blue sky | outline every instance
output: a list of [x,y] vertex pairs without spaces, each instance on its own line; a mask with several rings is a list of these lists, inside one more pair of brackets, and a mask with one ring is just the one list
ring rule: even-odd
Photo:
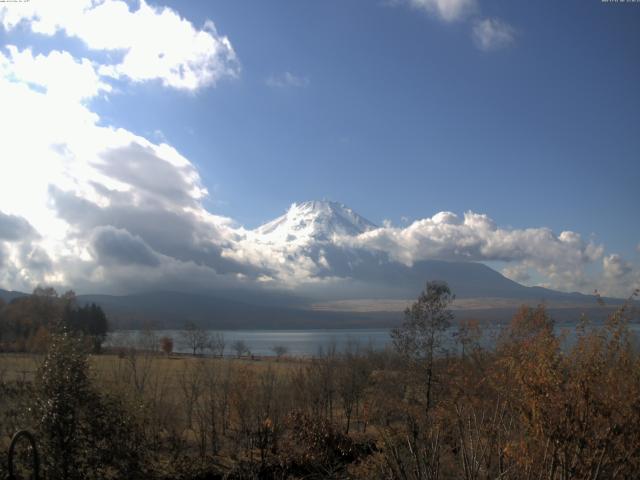
[[[110,90],[84,98],[81,104],[99,117],[98,125],[123,129],[154,144],[169,143],[192,165],[209,194],[200,200],[205,211],[231,219],[248,230],[283,213],[292,202],[323,198],[340,201],[380,225],[386,219],[399,228],[446,210],[462,216],[467,210],[488,215],[500,228],[520,230],[547,227],[557,235],[566,230],[579,233],[583,241],[605,245],[603,255],[619,255],[628,269],[640,260],[640,223],[637,219],[640,141],[640,3],[614,4],[599,1],[529,2],[466,0],[326,1],[322,2],[218,0],[197,2],[149,2],[152,8],[168,7],[199,31],[211,20],[215,25],[215,39],[227,37],[236,56],[232,75],[220,75],[193,88],[173,87],[161,76],[134,77],[130,72],[101,77]],[[122,60],[122,49],[96,47],[85,33],[73,33],[60,18],[54,31],[43,34],[29,24],[34,18],[0,28],[0,45],[11,45],[47,55],[54,50],[69,52],[75,59],[88,58],[96,67]],[[600,269],[601,258],[583,266],[587,272]],[[128,2],[132,13],[139,7],[138,2]],[[501,263],[502,256],[480,260]]]
[[[517,30],[513,44],[499,51],[485,52],[476,48],[470,37],[468,21],[448,23],[411,8],[384,6],[371,1],[285,2],[245,2],[234,0],[173,5],[197,26],[212,17],[220,33],[230,37],[242,64],[241,78],[195,94],[179,92],[159,95],[155,88],[143,85],[132,95],[115,96],[96,110],[141,134],[158,129],[200,168],[205,183],[212,191],[211,208],[252,227],[281,213],[293,201],[327,197],[344,202],[379,223],[384,217],[399,223],[402,215],[414,220],[441,210],[489,212],[498,222],[519,227],[536,225],[596,234],[629,254],[640,240],[640,223],[637,218],[640,147],[640,7],[589,2],[482,2],[483,13],[505,19]],[[264,80],[287,71],[307,80],[306,86],[272,88]]]

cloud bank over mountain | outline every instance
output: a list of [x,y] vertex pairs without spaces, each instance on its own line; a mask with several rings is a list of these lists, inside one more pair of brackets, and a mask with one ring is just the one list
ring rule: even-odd
[[[223,78],[234,79],[241,73],[231,40],[218,34],[211,20],[199,29],[171,9],[148,6],[143,0],[134,11],[123,1],[51,3],[33,1],[20,8],[0,7],[0,23],[7,33],[21,27],[44,36],[60,34],[83,41],[90,51],[113,52],[113,56],[74,57],[69,51],[57,50],[40,53],[10,45],[0,49],[0,131],[4,132],[0,150],[4,170],[0,178],[0,287],[26,291],[39,284],[74,288],[82,292],[125,292],[158,289],[190,289],[245,288],[254,289],[345,288],[353,283],[361,287],[391,271],[430,259],[506,263],[503,273],[517,281],[591,293],[595,287],[607,294],[626,295],[640,280],[639,268],[600,244],[571,231],[556,233],[545,227],[519,229],[500,227],[487,214],[440,212],[404,227],[377,226],[343,205],[329,202],[295,203],[283,217],[251,231],[229,218],[209,212],[204,203],[209,194],[195,165],[170,144],[151,140],[102,119],[90,106],[93,98],[118,94],[114,81],[140,82],[157,81],[166,88],[191,91],[214,86]],[[448,21],[471,2],[419,2]],[[123,35],[111,36],[104,25],[119,24]]]

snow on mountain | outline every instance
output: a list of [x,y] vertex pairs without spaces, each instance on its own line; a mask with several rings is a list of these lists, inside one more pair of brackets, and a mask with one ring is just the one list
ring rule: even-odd
[[294,203],[284,215],[255,229],[254,233],[262,242],[276,244],[306,244],[317,241],[329,241],[335,236],[355,236],[378,227],[343,204],[337,202],[323,201],[309,201],[300,203]]

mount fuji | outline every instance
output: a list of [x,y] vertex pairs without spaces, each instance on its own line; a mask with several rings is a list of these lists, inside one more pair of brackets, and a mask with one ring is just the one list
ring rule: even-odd
[[287,243],[308,244],[319,241],[323,242],[330,241],[337,236],[355,236],[379,228],[374,224],[361,216],[345,205],[337,202],[325,201],[309,201],[300,203],[294,203],[285,214],[257,228],[254,232],[265,241],[273,243]]
[[577,293],[564,293],[540,287],[527,287],[507,278],[483,263],[468,261],[450,261],[439,259],[417,261],[409,265],[392,260],[387,253],[358,248],[344,248],[344,240],[373,232],[379,227],[342,203],[318,200],[292,204],[285,214],[253,230],[257,242],[268,246],[275,251],[284,251],[288,262],[295,263],[299,258],[312,259],[316,263],[315,277],[322,279],[349,279],[350,285],[338,281],[335,289],[330,281],[325,285],[314,285],[310,291],[303,289],[304,294],[316,300],[346,300],[355,298],[388,299],[414,299],[428,280],[446,280],[459,298],[488,299],[508,299],[520,301],[579,303],[592,303],[594,297]]

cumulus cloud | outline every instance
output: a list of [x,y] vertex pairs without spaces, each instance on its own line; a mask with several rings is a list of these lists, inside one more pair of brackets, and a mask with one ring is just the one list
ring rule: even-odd
[[592,241],[585,241],[579,234],[569,231],[555,233],[547,228],[508,229],[499,227],[488,215],[467,212],[462,218],[451,212],[440,212],[429,218],[418,220],[405,228],[386,225],[357,234],[345,234],[336,229],[332,235],[306,235],[293,228],[292,233],[280,232],[276,236],[261,229],[245,232],[222,252],[224,256],[263,270],[262,282],[292,286],[319,283],[330,284],[349,279],[362,282],[400,283],[420,275],[420,263],[429,260],[440,260],[474,262],[506,262],[503,274],[514,280],[526,284],[533,281],[533,271],[545,281],[545,286],[567,290],[592,291],[594,286],[603,284],[586,273],[589,266],[603,257],[604,247]]
[[618,254],[611,254],[603,257],[603,269],[605,276],[611,279],[619,279],[628,275],[632,271],[632,267],[630,263],[626,261]]
[[20,50],[12,45],[7,46],[8,56],[3,55],[0,51],[0,71],[4,76],[43,88],[48,93],[59,98],[67,98],[71,100],[81,100],[93,97],[102,91],[107,92],[111,91],[111,86],[101,81],[92,63],[87,59],[76,60],[69,53],[55,50],[45,56],[41,54],[34,56],[30,49]]
[[14,215],[9,215],[0,211],[0,240],[11,241],[18,241],[27,239],[32,237],[35,235],[35,231],[28,221],[22,217]]
[[[1,285],[27,290],[39,283],[94,286],[96,291],[117,289],[125,277],[137,278],[136,269],[143,265],[165,275],[146,273],[159,284],[162,277],[177,282],[177,271],[186,278],[198,278],[210,285],[233,280],[239,275],[251,275],[251,268],[222,257],[222,250],[237,234],[235,224],[231,220],[211,214],[202,207],[201,200],[208,194],[195,167],[175,149],[166,143],[155,143],[123,129],[103,125],[85,100],[110,89],[97,73],[97,66],[85,59],[78,60],[66,52],[52,51],[45,55],[34,55],[31,50],[9,47],[0,56],[0,127],[4,134],[0,155],[11,166],[0,178],[0,236],[3,262],[0,278]],[[137,288],[145,288],[140,281]]]
[[508,47],[515,42],[515,29],[507,23],[497,18],[487,18],[475,21],[472,31],[472,37],[476,45],[480,50],[487,51],[492,51]]
[[[16,8],[12,6],[0,6],[0,24],[9,31],[24,21],[33,32],[48,35],[61,31],[70,37],[76,37],[83,41],[89,49],[114,52],[122,57],[121,62],[100,66],[100,74],[117,78],[127,78],[134,81],[160,80],[165,86],[187,90],[194,90],[214,84],[222,78],[238,76],[240,68],[235,52],[228,38],[218,34],[213,21],[207,20],[202,29],[195,28],[193,24],[170,8],[151,6],[141,0],[138,9],[132,11],[127,2],[119,0],[79,0],[66,2],[31,1]],[[113,34],[115,25],[118,33]]]
[[23,243],[20,250],[21,256],[21,266],[33,275],[38,276],[50,272],[53,268],[53,263],[50,257],[44,248],[38,245],[27,243]]
[[299,88],[308,86],[310,82],[309,78],[307,77],[295,75],[290,72],[286,71],[281,74],[273,75],[269,76],[266,80],[267,86],[274,88],[278,88],[295,87]]
[[118,264],[135,266],[139,265],[148,266],[157,266],[160,262],[158,256],[140,237],[131,235],[128,231],[108,226],[96,228],[93,232],[91,243],[91,249],[100,264],[109,264],[113,263]]
[[522,283],[527,283],[531,278],[527,264],[515,264],[506,267],[501,270],[502,274],[506,277],[517,282]]
[[632,294],[636,289],[640,289],[640,270],[630,262],[626,260],[620,255],[614,254],[604,255],[602,263],[602,268],[603,274],[601,279],[596,283],[596,287],[599,292],[605,295],[616,295],[622,297],[626,297]]
[[405,0],[411,6],[437,16],[443,20],[448,22],[457,20],[464,17],[475,10],[477,8],[477,4],[476,0]]
[[[126,2],[114,1],[28,2],[17,8],[0,7],[0,23],[9,31],[22,22],[34,32],[50,36],[59,31],[82,40],[91,50],[110,51],[120,62],[104,65],[57,50],[44,54],[9,46],[0,51],[0,127],[0,156],[10,167],[0,178],[0,286],[28,290],[40,283],[119,293],[158,288],[277,287],[292,288],[301,285],[334,285],[340,291],[347,283],[365,285],[372,280],[394,281],[407,275],[416,263],[430,259],[507,262],[504,273],[515,281],[529,281],[529,272],[536,271],[556,287],[586,289],[591,286],[585,268],[601,259],[608,290],[617,292],[638,280],[636,271],[616,254],[603,257],[605,248],[570,231],[556,233],[546,228],[502,229],[489,216],[468,211],[463,217],[445,211],[400,227],[370,225],[360,235],[340,229],[325,237],[301,236],[298,232],[275,239],[260,230],[246,230],[230,219],[210,213],[203,205],[208,193],[195,166],[161,137],[155,142],[124,129],[108,125],[91,109],[89,99],[111,92],[107,76],[141,81],[155,79],[172,88],[194,90],[239,73],[231,44],[208,23],[200,31],[172,10],[152,7],[143,2],[133,11]],[[459,18],[476,5],[473,1],[413,0],[413,4],[450,21]],[[309,80],[286,72],[271,86],[304,86]],[[114,21],[120,34],[113,36]]]
[[499,228],[491,218],[484,214],[469,212],[465,213],[463,219],[451,212],[440,212],[432,217],[416,221],[405,228],[382,228],[361,234],[357,237],[340,239],[343,244],[388,252],[393,259],[409,265],[417,261],[429,258],[435,258],[455,260],[500,261],[509,262],[527,260],[541,264],[569,261],[576,263],[590,262],[602,256],[602,247],[591,242],[584,242],[578,233],[566,231],[556,235],[548,228],[508,229]]
[[547,228],[509,229],[501,228],[487,215],[468,212],[462,218],[451,212],[440,212],[432,217],[415,221],[405,228],[379,228],[354,237],[343,237],[336,241],[345,248],[360,249],[386,254],[390,260],[410,266],[422,260],[435,259],[458,261],[501,261],[513,264],[505,273],[512,278],[524,281],[525,267],[513,265],[525,265],[542,273],[553,282],[554,287],[566,289],[580,285],[584,278],[584,267],[596,261],[603,256],[604,247],[593,242],[583,240],[579,234],[567,230],[558,234]]

